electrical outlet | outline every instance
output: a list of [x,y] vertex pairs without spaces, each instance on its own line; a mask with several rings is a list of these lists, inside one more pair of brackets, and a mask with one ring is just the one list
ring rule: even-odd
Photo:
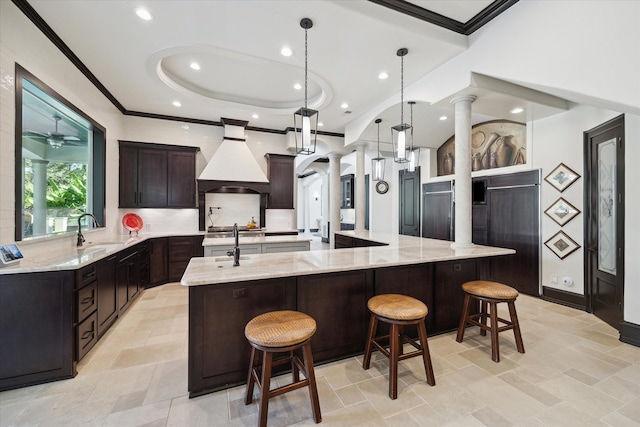
[[151,225],[152,224],[148,223],[146,225],[145,223],[145,228],[147,231],[151,231]]
[[558,284],[558,278],[557,274],[552,274],[551,277],[551,284]]

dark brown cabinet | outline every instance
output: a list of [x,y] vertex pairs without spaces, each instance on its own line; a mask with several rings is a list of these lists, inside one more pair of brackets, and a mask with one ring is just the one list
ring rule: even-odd
[[112,255],[98,262],[97,292],[98,294],[97,318],[98,326],[98,337],[101,337],[116,319],[118,314],[116,270],[117,268],[117,255]]
[[355,237],[347,236],[340,234],[335,234],[335,238],[334,249],[358,247],[383,246],[387,246],[387,244],[359,238]]
[[76,271],[76,286],[77,290],[74,293],[74,304],[75,356],[75,361],[80,361],[84,356],[98,341],[98,324],[97,319],[98,297],[98,291],[97,280],[99,268],[97,263],[92,263]]
[[195,208],[196,195],[195,176],[195,158],[196,148],[120,141],[119,180],[119,208]]
[[355,197],[354,178],[354,174],[349,174],[340,177],[340,209],[350,209],[355,208]]
[[168,258],[168,238],[157,238],[150,241],[149,256],[149,285],[154,286],[166,283],[169,279]]
[[140,256],[136,249],[123,252],[118,261],[117,270],[117,288],[118,308],[119,314],[125,311],[138,293],[139,289]]
[[266,153],[268,171],[267,175],[270,187],[267,207],[270,209],[293,209],[294,195],[294,167],[295,156]]
[[437,301],[437,305],[433,307],[429,307],[430,313],[433,311],[433,315],[430,321],[437,325],[437,330],[432,331],[438,333],[456,329],[460,319],[464,297],[464,293],[461,287],[463,283],[477,279],[477,265],[476,260],[463,260],[459,261],[443,262],[435,264],[435,273],[434,300]]
[[439,182],[423,184],[423,193],[422,197],[423,203],[422,230],[422,237],[452,241],[454,237],[453,230],[454,218],[452,181]]
[[200,235],[196,236],[173,236],[168,238],[168,255],[169,281],[180,281],[189,262],[192,257],[200,257],[204,255],[204,248],[202,247],[202,243],[204,236]]

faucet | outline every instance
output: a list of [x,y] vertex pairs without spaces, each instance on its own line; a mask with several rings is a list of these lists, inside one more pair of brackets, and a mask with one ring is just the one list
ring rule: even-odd
[[88,216],[92,217],[96,227],[100,227],[100,225],[98,221],[94,215],[90,213],[84,213],[78,217],[78,230],[77,243],[77,247],[81,247],[85,241],[85,239],[81,231],[81,220],[84,216]]
[[227,251],[227,255],[229,256],[233,256],[234,257],[234,261],[233,266],[239,266],[240,253],[239,242],[239,236],[238,227],[237,223],[234,223],[233,230],[233,236],[235,239],[235,244],[233,250]]

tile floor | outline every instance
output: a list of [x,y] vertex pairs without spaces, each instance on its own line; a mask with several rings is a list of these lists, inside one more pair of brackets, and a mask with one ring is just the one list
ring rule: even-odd
[[[387,396],[387,360],[375,357],[370,370],[363,371],[360,356],[316,367],[323,421],[321,425],[342,426],[571,426],[640,426],[640,349],[620,342],[615,331],[590,314],[522,295],[516,303],[522,326],[526,354],[516,352],[512,333],[501,333],[501,361],[498,365],[490,359],[489,337],[480,337],[477,328],[468,331],[463,343],[456,343],[454,333],[431,337],[429,341],[437,382],[435,388],[426,385],[424,370],[418,357],[400,363],[399,399],[392,401]],[[80,364],[77,378],[0,393],[0,426],[67,426],[90,425],[123,426],[255,426],[258,406],[242,404],[243,386],[191,399],[187,397],[187,332],[188,322],[187,289],[173,283],[145,291]],[[307,390],[302,389],[270,400],[269,426],[313,425]],[[289,375],[276,382],[289,380]]]

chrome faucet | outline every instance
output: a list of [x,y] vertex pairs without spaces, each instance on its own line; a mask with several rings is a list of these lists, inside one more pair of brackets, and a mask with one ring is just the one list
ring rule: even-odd
[[85,216],[90,216],[93,220],[95,224],[96,227],[100,227],[100,225],[97,219],[93,214],[89,213],[84,213],[78,217],[78,230],[77,243],[77,247],[81,247],[85,241],[85,239],[81,231],[81,219]]
[[233,230],[233,235],[235,239],[235,244],[233,250],[227,251],[227,255],[229,256],[233,256],[234,257],[234,261],[233,266],[239,266],[240,253],[239,242],[239,236],[238,227],[237,223],[234,223]]

